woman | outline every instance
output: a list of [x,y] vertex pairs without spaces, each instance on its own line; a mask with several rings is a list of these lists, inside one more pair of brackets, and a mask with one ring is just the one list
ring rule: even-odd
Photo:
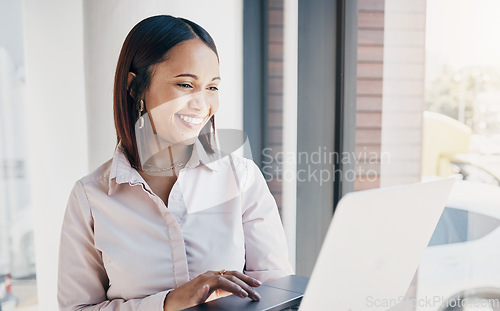
[[209,296],[218,296],[228,292],[243,298],[261,299],[253,288],[265,282],[291,273],[285,238],[275,203],[257,166],[251,160],[217,151],[214,136],[214,115],[218,108],[219,61],[215,44],[210,36],[202,27],[188,20],[167,16],[155,16],[142,21],[133,28],[124,42],[116,69],[114,95],[114,114],[118,142],[113,158],[75,184],[67,206],[61,236],[58,283],[58,302],[61,310],[178,310],[206,301]]

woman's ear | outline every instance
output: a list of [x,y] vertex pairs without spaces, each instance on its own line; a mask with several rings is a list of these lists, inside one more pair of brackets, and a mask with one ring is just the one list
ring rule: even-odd
[[132,91],[130,91],[130,85],[132,81],[136,76],[136,74],[132,72],[129,72],[128,74],[127,87],[127,91],[129,91],[130,96],[133,97],[134,97],[134,95]]

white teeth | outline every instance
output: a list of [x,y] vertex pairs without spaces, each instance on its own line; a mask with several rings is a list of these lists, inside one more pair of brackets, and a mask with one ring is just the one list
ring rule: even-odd
[[201,124],[204,118],[198,118],[190,117],[183,115],[179,115],[180,118],[189,123],[196,125]]

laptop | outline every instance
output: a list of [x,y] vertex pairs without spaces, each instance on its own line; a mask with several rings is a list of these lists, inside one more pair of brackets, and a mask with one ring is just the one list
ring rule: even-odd
[[415,272],[441,215],[455,179],[448,178],[432,181],[349,193],[342,198],[337,207],[310,279],[293,275],[265,283],[256,289],[263,299],[257,302],[234,296],[230,296],[199,305],[187,310],[241,310],[246,311],[269,310],[340,310],[388,310],[387,304],[402,300],[413,278]]

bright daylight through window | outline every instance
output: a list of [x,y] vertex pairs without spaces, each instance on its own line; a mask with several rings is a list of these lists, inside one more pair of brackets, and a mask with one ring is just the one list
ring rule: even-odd
[[388,307],[401,302],[406,303],[409,310],[498,310],[500,302],[500,269],[498,262],[500,255],[500,105],[500,41],[497,40],[500,24],[497,13],[500,9],[500,2],[493,0],[429,0],[425,1],[397,0],[374,1],[359,0],[358,31],[358,67],[356,152],[368,151],[390,154],[390,161],[361,161],[356,165],[364,172],[372,171],[372,175],[359,173],[355,184],[357,190],[373,188],[455,175],[461,180],[456,183],[407,294],[399,301],[366,301],[372,304],[384,304]]

